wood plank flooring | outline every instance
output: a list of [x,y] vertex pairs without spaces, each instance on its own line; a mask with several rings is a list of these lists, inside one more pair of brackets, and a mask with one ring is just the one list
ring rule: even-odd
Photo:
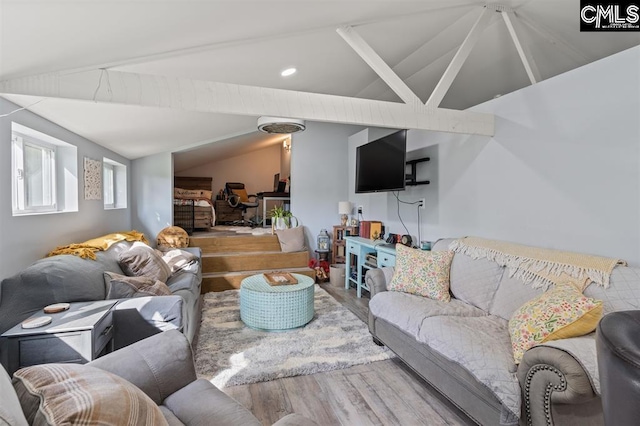
[[[320,426],[341,425],[400,425],[404,426],[425,425],[475,425],[472,421],[400,361],[393,359],[313,375],[292,377],[266,382],[230,387],[222,390],[246,407],[265,425],[271,425],[289,413],[299,413],[316,421]],[[366,323],[368,314],[368,297],[357,299],[354,289],[347,290],[323,283],[324,289]]]

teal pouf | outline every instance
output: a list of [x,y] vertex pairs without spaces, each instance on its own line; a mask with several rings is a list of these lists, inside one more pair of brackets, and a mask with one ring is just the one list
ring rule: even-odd
[[298,280],[298,284],[272,286],[268,284],[262,274],[258,274],[246,278],[242,280],[240,291],[240,313],[242,321],[249,327],[256,329],[268,331],[281,331],[301,327],[305,325],[313,319],[314,313],[314,280],[307,276],[299,274],[291,274]]

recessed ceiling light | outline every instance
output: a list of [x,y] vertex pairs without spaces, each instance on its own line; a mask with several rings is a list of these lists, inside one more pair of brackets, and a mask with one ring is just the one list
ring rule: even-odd
[[293,68],[288,68],[284,70],[281,72],[281,76],[285,77],[293,75],[297,70],[296,69],[296,68],[291,67]]

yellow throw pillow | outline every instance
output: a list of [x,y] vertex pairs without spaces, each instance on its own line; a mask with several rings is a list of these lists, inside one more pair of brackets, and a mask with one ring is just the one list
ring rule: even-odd
[[396,261],[394,274],[387,288],[391,291],[399,291],[422,296],[445,302],[450,302],[449,284],[451,263],[454,253],[450,251],[426,251],[409,248],[400,244],[396,244]]
[[509,321],[509,328],[515,363],[519,364],[528,349],[544,342],[566,338],[582,336],[594,331],[603,314],[602,301],[584,296],[573,284],[568,282],[559,284],[536,298],[529,301],[516,310]]
[[246,189],[232,189],[232,192],[233,194],[238,196],[240,202],[248,202],[249,200],[249,198]]

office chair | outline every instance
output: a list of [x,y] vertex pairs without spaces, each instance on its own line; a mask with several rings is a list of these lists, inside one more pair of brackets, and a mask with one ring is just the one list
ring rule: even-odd
[[258,210],[259,202],[256,195],[248,195],[244,183],[230,182],[225,183],[225,189],[228,196],[229,205],[234,208],[239,208],[242,210],[243,220],[234,222],[234,224],[245,226],[256,226],[260,224],[255,221],[243,219],[248,209],[253,208],[257,209],[254,218],[258,218]]

